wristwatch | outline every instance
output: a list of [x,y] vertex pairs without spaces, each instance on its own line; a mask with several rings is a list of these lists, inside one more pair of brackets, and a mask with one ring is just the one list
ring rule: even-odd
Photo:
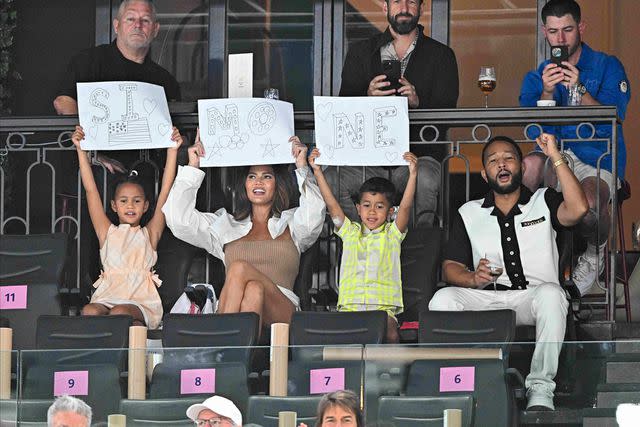
[[582,95],[584,95],[587,91],[586,87],[583,83],[579,82],[577,85],[578,92]]

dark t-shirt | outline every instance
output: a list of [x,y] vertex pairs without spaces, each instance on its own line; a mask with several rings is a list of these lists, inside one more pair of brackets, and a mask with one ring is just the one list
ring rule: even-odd
[[73,57],[61,82],[57,95],[65,95],[77,99],[76,82],[122,81],[139,81],[158,85],[163,87],[168,101],[180,100],[180,88],[175,78],[166,70],[151,60],[148,55],[142,64],[127,59],[122,55],[114,40],[112,43],[98,46],[81,52]]

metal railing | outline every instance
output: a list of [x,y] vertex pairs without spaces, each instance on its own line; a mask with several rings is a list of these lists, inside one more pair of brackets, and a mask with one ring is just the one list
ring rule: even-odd
[[[72,233],[75,244],[75,277],[69,285],[80,287],[80,259],[83,255],[80,236],[83,222],[81,200],[77,196],[81,188],[78,170],[69,170],[69,165],[75,165],[75,150],[69,139],[78,118],[74,116],[4,117],[0,122],[0,234],[9,232],[31,234],[37,229],[41,232],[54,232],[66,225],[75,225],[76,233]],[[412,146],[424,145],[443,146],[447,154],[441,161],[444,172],[452,159],[460,159],[464,162],[465,188],[465,202],[470,198],[470,160],[464,153],[464,147],[473,144],[482,144],[492,136],[495,129],[507,127],[522,137],[514,137],[518,142],[532,142],[526,135],[532,127],[541,128],[545,125],[576,125],[592,129],[589,138],[580,138],[559,141],[562,148],[565,142],[586,141],[603,142],[608,148],[599,161],[607,155],[611,155],[613,180],[617,181],[617,114],[614,106],[596,106],[572,108],[485,108],[433,110],[412,110],[409,115],[411,128],[419,130],[420,139],[411,142]],[[611,195],[610,253],[611,261],[608,285],[598,284],[604,290],[607,321],[615,320],[616,232],[617,193],[613,191]],[[448,206],[451,174],[443,172],[438,211],[440,226],[448,227],[450,215],[458,206]],[[173,123],[184,133],[194,131],[198,123],[197,113],[171,115]],[[69,195],[61,195],[58,181],[62,174],[73,176],[75,212],[69,213]],[[295,127],[298,133],[314,131],[313,112],[295,112]],[[50,182],[38,182],[38,196],[46,186],[47,201],[39,197],[34,200],[33,179],[36,168],[44,168],[50,173]],[[219,188],[215,188],[209,172],[206,181],[207,196],[206,209],[213,211],[211,191],[225,191],[224,180]],[[594,124],[611,125],[611,139],[596,138]],[[157,168],[149,159],[148,152],[141,150],[139,160]],[[443,127],[460,136],[452,139],[438,133]],[[105,206],[107,174],[103,167],[102,181]],[[207,279],[210,274],[207,261]],[[430,140],[426,134],[435,135]]]

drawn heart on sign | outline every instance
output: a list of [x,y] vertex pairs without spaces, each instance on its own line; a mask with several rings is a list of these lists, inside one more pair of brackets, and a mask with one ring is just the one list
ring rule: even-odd
[[395,161],[398,157],[398,153],[396,152],[385,152],[385,156],[390,163]]
[[325,154],[329,159],[333,159],[335,152],[335,147],[332,145],[327,145],[327,146],[323,148],[322,153],[323,157]]
[[157,103],[155,99],[153,99],[145,98],[143,102],[143,107],[144,109],[147,113],[149,115],[154,111],[157,105]]
[[91,137],[91,138],[95,140],[97,135],[98,130],[98,126],[93,126],[89,128],[88,133]]
[[162,136],[166,135],[170,128],[170,126],[169,124],[165,122],[166,123],[160,123],[158,126],[158,131]]
[[317,111],[319,116],[322,121],[326,121],[331,112],[333,107],[332,103],[325,103],[323,104],[318,104]]

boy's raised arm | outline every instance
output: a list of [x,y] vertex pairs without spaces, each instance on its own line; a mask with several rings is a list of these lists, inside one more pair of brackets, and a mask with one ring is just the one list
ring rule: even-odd
[[321,193],[327,207],[327,209],[336,229],[340,229],[340,228],[344,222],[345,215],[337,200],[333,194],[329,185],[322,171],[321,166],[315,163],[315,159],[319,157],[321,152],[315,147],[310,154],[308,163],[312,168]]
[[410,152],[406,152],[402,158],[408,162],[409,172],[409,177],[406,186],[398,211],[395,222],[399,230],[403,233],[407,231],[411,210],[413,203],[416,190],[417,180],[417,166],[418,160],[416,155]]

